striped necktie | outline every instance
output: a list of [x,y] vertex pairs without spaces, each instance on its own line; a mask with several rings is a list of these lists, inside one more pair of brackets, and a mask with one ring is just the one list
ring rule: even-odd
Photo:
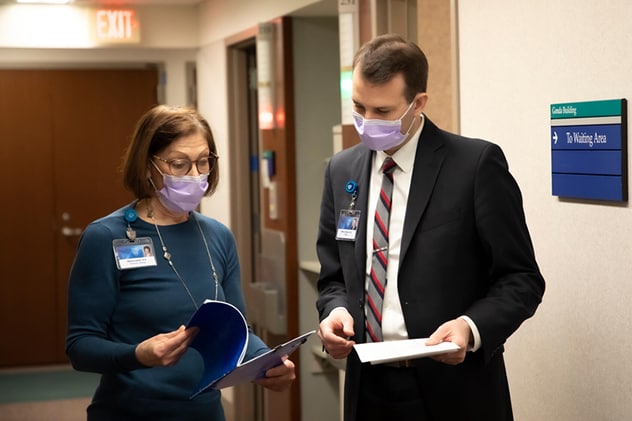
[[375,212],[373,238],[373,249],[370,276],[366,293],[365,307],[366,315],[367,342],[379,342],[383,340],[381,327],[382,319],[382,306],[387,279],[386,279],[388,255],[389,233],[389,225],[393,185],[393,172],[397,165],[390,156],[384,160],[381,170],[383,173],[381,189]]

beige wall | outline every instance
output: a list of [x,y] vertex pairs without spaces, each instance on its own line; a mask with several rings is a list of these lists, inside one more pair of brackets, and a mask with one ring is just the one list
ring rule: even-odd
[[632,97],[632,57],[629,53],[632,40],[629,21],[632,14],[632,3],[627,0],[571,0],[518,2],[502,0],[462,1],[458,5],[459,24],[461,132],[466,135],[489,139],[501,144],[508,158],[510,167],[522,188],[526,213],[541,268],[548,283],[543,303],[533,319],[529,320],[508,342],[506,354],[516,419],[523,421],[555,420],[559,421],[632,420],[632,364],[629,356],[632,343],[629,326],[632,319],[632,213],[628,205],[561,200],[551,195],[550,103]]
[[255,26],[259,23],[268,21],[281,16],[288,15],[302,8],[324,2],[331,3],[335,0],[248,0],[207,0],[202,3],[199,15],[200,29],[200,44],[205,45],[228,37]]

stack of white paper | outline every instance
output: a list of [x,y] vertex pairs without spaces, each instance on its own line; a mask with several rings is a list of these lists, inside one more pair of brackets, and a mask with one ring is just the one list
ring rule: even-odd
[[419,339],[414,339],[390,341],[371,343],[355,344],[354,347],[358,355],[361,362],[371,362],[371,364],[378,364],[391,362],[401,360],[421,358],[439,354],[454,352],[460,349],[457,345],[451,342],[444,342],[437,345],[426,346],[425,343],[429,338],[423,338]]

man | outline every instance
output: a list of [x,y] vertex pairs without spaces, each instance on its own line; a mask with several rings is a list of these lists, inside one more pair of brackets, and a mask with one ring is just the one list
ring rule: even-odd
[[[347,358],[344,407],[345,421],[411,420],[512,420],[513,416],[503,357],[503,344],[524,320],[532,316],[541,301],[545,284],[537,264],[525,220],[520,190],[510,173],[501,148],[487,141],[466,138],[440,130],[422,112],[429,98],[426,90],[428,63],[418,46],[396,35],[382,35],[365,44],[354,57],[352,87],[354,122],[362,143],[337,154],[329,161],[325,175],[317,248],[321,269],[318,285],[319,337],[332,358]],[[362,364],[352,347],[355,343],[428,337],[427,346],[449,341],[461,347],[457,352],[381,365]],[[339,235],[339,220],[347,214],[360,218],[354,238]],[[382,164],[388,156],[394,160],[383,173]]]

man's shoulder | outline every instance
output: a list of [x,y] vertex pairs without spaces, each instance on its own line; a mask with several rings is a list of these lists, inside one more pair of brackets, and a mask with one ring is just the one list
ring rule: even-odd
[[371,156],[371,151],[362,144],[357,144],[355,145],[337,152],[329,160],[329,165],[332,170],[339,170],[342,168],[348,169],[362,163]]
[[370,152],[368,148],[360,143],[354,145],[336,152],[331,158],[333,160],[343,160],[355,159],[359,156],[361,156]]
[[478,152],[478,153],[491,148],[500,150],[501,148],[499,145],[489,140],[474,137],[470,137],[441,130],[441,136],[443,145],[454,151],[459,151],[470,154]]
[[425,135],[440,138],[443,142],[456,147],[471,148],[486,148],[492,145],[497,146],[497,144],[491,141],[483,139],[484,138],[471,137],[451,132],[441,128],[436,125],[428,118],[426,118],[424,129],[422,133],[422,137]]

